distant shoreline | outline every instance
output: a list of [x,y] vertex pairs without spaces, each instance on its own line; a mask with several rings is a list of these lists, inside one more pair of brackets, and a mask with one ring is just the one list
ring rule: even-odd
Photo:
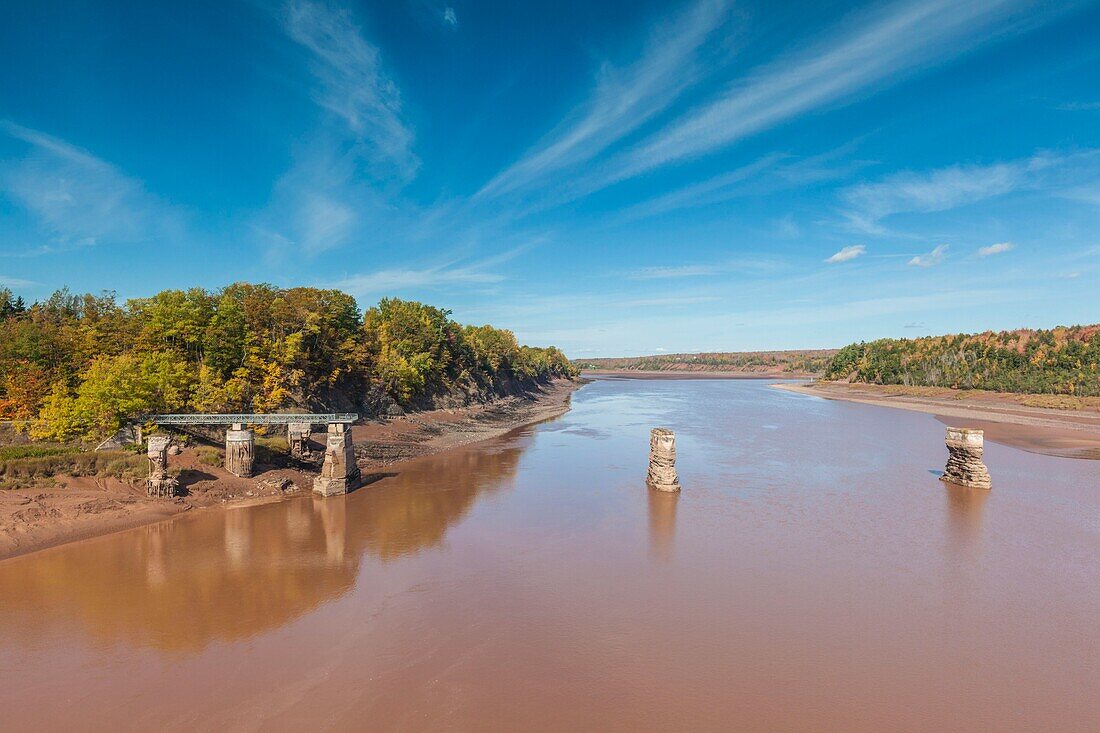
[[817,375],[795,373],[773,372],[716,371],[659,370],[583,370],[580,376],[593,379],[608,378],[650,380],[675,379],[739,379],[762,380],[787,379],[809,379]]
[[949,394],[934,396],[899,394],[886,385],[817,382],[810,384],[773,384],[773,388],[828,399],[922,412],[933,415],[946,425],[982,429],[989,440],[1030,452],[1064,458],[1100,460],[1100,411],[1087,409],[1071,410],[1021,405],[1011,400],[1016,396],[990,392],[986,394]]

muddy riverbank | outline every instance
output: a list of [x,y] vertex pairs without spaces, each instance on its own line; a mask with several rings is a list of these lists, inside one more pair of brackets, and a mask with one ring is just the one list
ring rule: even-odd
[[608,378],[650,380],[728,379],[791,379],[808,378],[815,375],[799,373],[755,371],[698,371],[676,370],[625,370],[584,370],[581,376],[589,378]]
[[1038,454],[1081,459],[1100,459],[1100,411],[1089,409],[1073,410],[1031,406],[1019,403],[1021,396],[970,391],[965,394],[943,390],[928,394],[905,394],[889,386],[827,382],[774,384],[779,389],[835,400],[840,400],[934,414],[944,424],[984,429],[986,439]]
[[[110,478],[54,476],[28,488],[0,490],[0,560],[161,521],[189,511],[231,507],[275,501],[309,492],[318,467],[266,451],[257,456],[256,476],[242,479],[226,472],[220,461],[210,466],[210,453],[190,446],[168,462],[176,470],[187,495],[168,500],[146,497],[144,483]],[[357,461],[367,483],[406,461],[497,437],[518,427],[553,418],[568,411],[572,392],[583,384],[583,380],[555,380],[534,393],[463,408],[428,411],[356,425],[353,429]],[[323,450],[323,434],[314,434],[315,449]]]

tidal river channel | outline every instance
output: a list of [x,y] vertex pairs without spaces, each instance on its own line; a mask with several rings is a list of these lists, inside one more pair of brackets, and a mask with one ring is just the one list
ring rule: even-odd
[[[1100,728],[1100,462],[1039,456],[987,441],[985,458],[995,482],[992,492],[951,488],[936,479],[946,460],[944,425],[929,415],[819,399],[769,388],[766,382],[598,380],[578,390],[567,415],[472,448],[420,460],[346,497],[289,501],[236,510],[200,512],[169,522],[0,562],[0,731],[98,730],[443,730],[1094,731]],[[682,494],[658,494],[644,485],[650,427],[675,429]]]

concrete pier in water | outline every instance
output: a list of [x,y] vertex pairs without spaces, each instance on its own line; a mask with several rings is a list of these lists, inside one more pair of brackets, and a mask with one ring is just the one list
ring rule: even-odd
[[948,427],[946,431],[946,444],[949,451],[949,458],[941,480],[969,488],[991,489],[991,477],[983,461],[984,447],[984,431],[975,429]]
[[354,453],[354,449],[350,426],[337,423],[328,425],[325,456],[320,476],[314,479],[313,492],[323,496],[334,496],[344,494],[355,488],[356,483],[360,476]]
[[233,424],[226,434],[225,461],[225,467],[228,472],[239,477],[247,478],[252,476],[255,453],[254,432],[249,429],[244,429],[241,424]]
[[675,435],[671,430],[664,428],[652,428],[651,433],[649,464],[647,482],[650,487],[661,491],[678,492],[681,488],[675,466],[676,460]]

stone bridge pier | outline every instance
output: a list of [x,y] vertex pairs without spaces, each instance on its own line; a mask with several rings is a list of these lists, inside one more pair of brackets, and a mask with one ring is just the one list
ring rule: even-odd
[[314,480],[313,492],[322,496],[338,496],[354,489],[360,476],[354,453],[354,448],[350,426],[339,423],[329,423],[328,428],[325,456],[320,476]]
[[290,455],[294,458],[300,460],[308,458],[310,453],[309,446],[312,430],[312,424],[308,423],[288,423],[287,428],[287,437]]
[[236,476],[246,478],[252,477],[255,452],[254,432],[249,429],[245,429],[241,423],[234,423],[226,433],[225,460],[225,467],[228,472]]
[[179,486],[178,481],[168,475],[168,453],[171,442],[170,437],[163,435],[155,435],[149,438],[147,449],[147,455],[150,471],[147,483],[147,492],[149,496],[158,497],[167,497],[174,496],[178,491]]

